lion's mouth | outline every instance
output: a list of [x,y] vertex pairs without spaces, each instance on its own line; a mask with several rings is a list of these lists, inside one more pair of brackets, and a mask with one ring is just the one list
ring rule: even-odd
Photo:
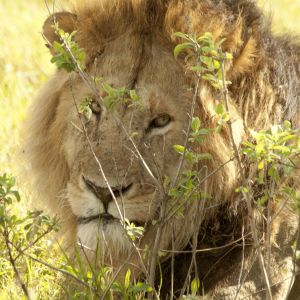
[[100,221],[105,224],[113,222],[118,220],[120,219],[115,218],[115,217],[108,213],[102,213],[100,214],[94,215],[86,217],[81,217],[77,218],[77,223],[80,224],[87,224],[94,221]]
[[[115,222],[120,222],[122,221],[118,218],[116,218],[112,215],[108,213],[102,213],[96,215],[85,217],[81,217],[77,218],[77,222],[79,225],[83,224],[87,224],[94,221],[99,221],[106,225],[107,224]],[[145,226],[145,222],[138,221],[134,220],[130,220],[130,223],[134,223],[135,225],[139,227],[143,227]]]

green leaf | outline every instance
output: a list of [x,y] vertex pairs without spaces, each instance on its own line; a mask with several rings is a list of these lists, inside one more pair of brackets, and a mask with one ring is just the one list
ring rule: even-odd
[[212,130],[211,129],[203,128],[201,129],[196,133],[199,135],[205,135],[209,134]]
[[206,53],[210,53],[213,49],[211,47],[205,46],[201,48],[202,51]]
[[249,147],[253,149],[255,148],[255,145],[247,141],[244,141],[243,144],[244,145]]
[[273,149],[276,150],[281,151],[283,153],[290,153],[291,151],[292,150],[288,147],[286,146],[276,145],[278,146],[274,146]]
[[220,103],[216,106],[215,111],[218,115],[222,115],[225,111],[224,107],[222,103]]
[[228,60],[232,60],[233,59],[233,55],[230,53],[226,52],[225,55],[225,59]]
[[212,34],[209,32],[205,32],[204,35],[201,36],[197,38],[197,41],[200,42],[205,40],[207,41],[211,41],[212,39]]
[[102,83],[101,88],[102,86],[102,88],[107,94],[112,95],[115,91],[115,89],[110,85],[106,83]]
[[193,48],[193,44],[189,43],[181,43],[183,44],[178,44],[174,49],[174,57],[177,58],[180,53],[185,49],[189,48]]
[[199,153],[201,154],[197,154],[197,160],[211,160],[213,158],[211,154],[209,153]]
[[191,283],[191,291],[193,296],[195,296],[200,287],[200,280],[198,278],[194,278]]
[[136,101],[140,100],[139,99],[138,95],[137,95],[135,90],[130,90],[129,93],[131,100]]
[[285,130],[291,130],[291,126],[292,128],[291,123],[291,122],[287,120],[284,121],[284,126]]
[[200,121],[199,117],[193,117],[191,125],[191,128],[193,132],[197,132],[199,130],[201,125],[201,121]]
[[132,270],[128,269],[125,276],[124,286],[126,290],[127,290],[130,284],[131,271]]
[[268,171],[268,175],[276,182],[278,182],[280,178],[279,179],[279,175],[277,169],[273,164],[269,169]]
[[172,34],[174,35],[172,36],[178,37],[183,39],[188,40],[188,36],[185,34],[181,32],[176,32]]
[[261,197],[256,200],[257,205],[260,207],[264,206],[267,202],[269,198],[268,195],[265,195]]
[[14,195],[18,203],[19,201],[20,203],[20,195],[18,191],[11,191],[10,193]]
[[220,70],[221,65],[219,61],[217,60],[213,60],[213,64],[214,68],[218,70],[219,68]]
[[213,75],[209,73],[205,74],[202,76],[202,79],[206,80],[210,82],[218,82],[218,79]]
[[257,181],[259,185],[261,185],[265,184],[265,174],[264,170],[260,170],[258,174]]
[[200,58],[203,63],[207,66],[209,67],[212,66],[213,59],[210,57],[205,56],[201,56]]
[[182,154],[184,153],[185,149],[185,147],[181,145],[173,145],[173,148],[177,153]]
[[198,66],[194,66],[190,67],[190,70],[196,72],[201,72],[203,69],[203,67],[199,65]]
[[264,160],[263,160],[259,162],[258,165],[258,170],[262,170],[264,167]]
[[244,186],[241,186],[237,188],[236,187],[235,192],[240,193],[238,192],[244,193],[248,193],[249,191],[248,187]]

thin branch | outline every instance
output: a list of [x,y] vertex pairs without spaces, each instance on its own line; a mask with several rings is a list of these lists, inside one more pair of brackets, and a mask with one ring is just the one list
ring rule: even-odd
[[94,288],[78,278],[71,273],[62,269],[58,268],[54,266],[33,256],[27,253],[21,253],[23,254],[32,260],[37,262],[51,269],[60,273],[68,276],[75,280],[77,282],[95,292]]
[[25,284],[22,279],[18,270],[15,263],[15,260],[12,255],[11,248],[10,248],[8,236],[6,235],[7,231],[5,229],[4,232],[4,238],[6,247],[8,251],[9,259],[10,262],[12,266],[17,279],[27,299],[31,299],[29,292]]
[[[174,299],[174,262],[175,262],[174,258],[175,258],[174,252],[172,252],[171,255],[171,280],[170,295],[170,299]],[[174,230],[172,230],[172,251],[174,251]]]
[[244,229],[244,221],[243,219],[242,234],[241,232],[242,238],[242,260],[239,276],[237,290],[236,295],[234,300],[236,300],[238,296],[241,286],[241,282],[244,268],[245,254],[245,246]]
[[184,162],[188,144],[190,132],[191,132],[191,128],[192,120],[194,115],[196,102],[198,94],[200,80],[200,76],[197,75],[197,79],[192,101],[191,110],[188,126],[186,134],[186,137],[184,145],[184,151],[180,160],[177,171],[172,187],[173,189],[176,185],[177,187],[179,176],[180,176],[183,165],[183,161]]
[[[64,48],[69,54],[71,58],[72,62],[75,66],[77,70],[78,73],[82,79],[87,85],[93,93],[96,98],[99,102],[103,104],[104,103],[103,99],[95,85],[90,81],[88,76],[86,72],[84,72],[76,59],[73,54],[71,50],[65,42],[65,40],[61,37],[60,36],[61,42],[63,43],[62,45]],[[124,131],[128,139],[129,139],[137,153],[137,154],[141,160],[144,166],[152,178],[156,181],[156,179],[152,172],[140,153],[132,138],[128,133],[122,122],[112,113],[112,115],[114,119],[117,123]]]
[[[89,148],[99,168],[99,170],[110,193],[115,203],[120,217],[121,223],[125,230],[126,232],[126,223],[123,215],[119,206],[116,198],[113,192],[105,174],[100,161],[99,160],[94,150],[88,135],[87,130],[81,117],[78,108],[75,98],[72,90],[72,96],[77,113],[84,133],[84,135],[88,143]],[[137,247],[130,237],[128,237],[131,243],[137,252],[138,255],[140,259],[145,272],[146,275],[147,273],[146,268],[144,265],[143,260],[139,252]]]
[[[23,249],[19,249],[23,252],[24,252],[35,245],[39,241],[48,234],[53,231],[53,227],[48,228],[45,232],[44,232],[40,235],[32,242]],[[15,260],[17,260],[21,254],[21,251],[15,258]]]
[[[160,245],[162,232],[164,225],[164,221],[166,212],[167,202],[167,195],[164,194],[162,198],[161,199],[161,204],[159,220],[157,224],[157,229],[154,242],[154,245],[152,249],[151,254],[149,268],[149,284],[154,288],[155,276],[156,267],[157,263],[158,253]],[[149,293],[149,299],[153,299],[153,293]]]
[[[12,250],[10,246],[9,234],[7,224],[4,218],[4,229],[3,234],[5,242],[6,247],[8,252],[9,258],[9,262],[10,262],[12,266],[16,277],[25,295],[28,300],[31,300],[31,298],[28,290],[25,284],[22,279],[20,274],[17,268],[15,263],[16,259],[14,259],[12,254]],[[3,201],[4,205],[4,214],[7,215],[6,211],[5,202],[6,201]]]
[[[210,248],[201,249],[193,250],[168,250],[164,249],[160,250],[161,252],[170,253],[180,254],[185,253],[192,253],[195,251],[196,253],[211,252],[217,250],[223,249],[228,247],[232,245],[238,246],[242,246],[240,247],[244,246],[242,245],[237,244],[238,242],[243,240],[246,237],[250,235],[250,233],[246,234],[242,237],[238,239],[224,245],[216,247]],[[244,244],[247,245],[247,246],[252,244]],[[142,250],[141,248],[140,250]]]
[[[180,202],[181,199],[180,199],[173,204],[169,209],[169,215],[167,215],[165,221],[163,222],[166,222],[171,218],[189,201],[192,196],[199,188],[202,184],[206,182],[208,178],[209,178],[219,171],[226,165],[234,160],[236,157],[234,156],[219,166],[214,170],[210,173],[205,176],[189,194],[184,200],[185,201]],[[175,206],[177,208],[174,210]]]
[[[255,221],[254,212],[253,213],[252,203],[248,193],[242,192],[244,198],[245,198],[249,215],[251,229],[253,237],[254,242],[254,246],[258,252],[258,258],[261,270],[267,289],[267,299],[272,300],[272,294],[270,286],[270,282],[268,274],[266,270],[263,256],[258,237],[257,232]],[[244,175],[242,164],[238,149],[235,142],[233,132],[232,123],[229,117],[228,126],[229,128],[231,141],[235,155],[237,159],[238,164],[240,173],[240,177]],[[223,84],[223,93],[226,111],[230,115],[229,107],[228,92],[227,85],[225,79],[225,74],[224,61],[221,61],[222,80]]]
[[[275,287],[281,284],[286,281],[291,279],[299,274],[300,274],[300,271],[295,272],[292,276],[290,276],[286,277],[286,278],[275,283],[271,285],[271,287]],[[249,297],[253,297],[253,296],[261,293],[267,290],[265,289],[267,288],[265,288],[260,290],[253,293],[249,294],[239,300],[243,300],[250,299]]]

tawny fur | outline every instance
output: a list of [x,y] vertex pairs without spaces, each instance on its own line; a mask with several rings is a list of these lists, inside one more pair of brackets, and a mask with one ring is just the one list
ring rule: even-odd
[[[153,153],[155,153],[159,169],[173,180],[180,157],[172,149],[173,144],[183,144],[185,139],[183,132],[188,125],[188,116],[193,95],[189,88],[194,85],[193,78],[185,69],[182,56],[176,61],[171,53],[174,47],[180,40],[171,35],[177,31],[199,35],[210,31],[215,39],[226,38],[222,50],[232,52],[234,59],[226,68],[226,76],[233,82],[230,86],[230,109],[235,141],[238,146],[248,137],[249,129],[262,129],[288,118],[295,126],[299,126],[300,69],[298,62],[300,58],[300,47],[296,38],[282,37],[275,38],[271,35],[269,25],[253,1],[181,0],[95,0],[81,2],[72,8],[72,13],[64,12],[49,17],[44,24],[44,32],[52,54],[56,54],[51,45],[58,39],[51,26],[55,20],[67,32],[78,31],[74,39],[87,52],[86,64],[88,74],[102,77],[109,83],[117,87],[135,88],[138,94],[143,100],[143,107],[138,110],[121,106],[116,111],[127,130],[138,132],[134,139],[147,164],[154,170]],[[99,262],[117,267],[128,257],[141,268],[140,262],[133,253],[133,249],[119,225],[106,231],[102,225],[77,230],[77,219],[90,210],[100,213],[103,208],[101,203],[87,191],[81,179],[84,174],[104,187],[104,180],[83,136],[74,103],[91,94],[79,75],[58,71],[39,94],[29,113],[25,154],[31,166],[34,188],[43,203],[63,220],[63,230],[71,241],[78,238],[89,247],[95,247],[94,233],[98,233],[103,255]],[[173,217],[165,225],[162,236],[161,249],[184,250],[195,231],[200,230],[198,248],[211,247],[212,238],[217,237],[217,246],[230,241],[225,237],[239,238],[243,223],[248,233],[248,222],[245,204],[235,191],[239,183],[239,174],[236,162],[230,162],[206,180],[205,189],[212,194],[212,200],[186,204],[185,218]],[[132,200],[125,198],[119,205],[124,206],[125,214],[131,220],[148,223],[140,246],[152,245],[157,228],[150,221],[156,219],[159,211],[159,198],[150,178],[127,138],[108,111],[102,108],[101,121],[94,118],[86,124],[92,144],[111,185],[119,185],[120,177],[124,183],[137,182]],[[204,290],[215,299],[234,299],[237,289],[239,267],[241,262],[241,248],[228,255],[217,253],[199,257],[199,273],[203,279]],[[287,205],[275,220],[273,235],[279,248],[273,247],[271,281],[276,283],[290,276],[292,267],[291,245],[295,239],[298,219]],[[213,160],[205,163],[210,173],[231,158],[233,154],[228,130],[224,129],[221,134],[212,134],[196,151],[212,153]],[[205,127],[213,127],[215,123],[215,107],[219,101],[217,93],[205,82],[201,82],[197,102],[196,110]],[[259,292],[263,286],[258,263],[254,258],[254,268],[250,266],[254,250],[251,246],[246,249],[245,266],[251,271],[240,288],[240,298],[258,292],[254,299],[265,299],[265,292]],[[147,124],[160,113],[168,113],[175,119],[165,131],[156,131],[146,135]],[[274,287],[274,299],[282,299],[288,292],[288,280]],[[189,265],[189,258],[185,255],[177,255],[175,267],[183,268],[181,264]],[[165,275],[163,281],[166,287],[162,290],[167,294],[169,275]],[[179,274],[175,282],[178,289],[182,283],[182,278]],[[213,273],[208,273],[213,262],[218,262]],[[163,274],[168,274],[168,263],[164,264]],[[145,142],[151,144],[151,150],[143,146]],[[112,213],[117,216],[117,207],[112,207]],[[258,221],[263,236],[262,221]],[[279,271],[283,268],[289,271],[285,274]],[[228,274],[228,267],[235,274]],[[198,168],[203,171],[204,162]]]

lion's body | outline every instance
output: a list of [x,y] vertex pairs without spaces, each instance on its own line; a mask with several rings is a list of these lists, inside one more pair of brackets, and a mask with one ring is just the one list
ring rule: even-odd
[[[75,39],[87,54],[86,64],[88,75],[102,77],[105,81],[116,87],[134,88],[144,104],[138,108],[119,105],[114,113],[115,117],[103,107],[100,117],[94,116],[89,120],[84,120],[91,146],[83,133],[75,105],[92,92],[79,75],[59,71],[41,92],[32,107],[27,129],[30,134],[27,141],[25,152],[31,164],[38,193],[48,207],[62,218],[64,229],[71,240],[79,239],[86,247],[95,249],[98,242],[102,248],[102,263],[117,267],[129,257],[141,267],[122,226],[115,220],[110,224],[88,219],[101,213],[107,208],[98,198],[104,197],[107,179],[112,187],[126,187],[129,192],[108,204],[108,212],[115,218],[119,218],[119,206],[129,220],[148,224],[140,246],[153,245],[157,227],[150,222],[158,218],[160,197],[154,180],[147,170],[145,163],[151,169],[154,177],[159,177],[159,170],[173,181],[176,177],[180,157],[173,149],[173,144],[184,144],[193,95],[189,88],[194,85],[192,77],[185,73],[182,58],[176,61],[172,52],[178,40],[172,40],[171,33],[179,31],[199,35],[210,31],[216,39],[225,37],[224,50],[231,52],[234,57],[232,64],[227,66],[227,77],[233,82],[230,86],[230,110],[235,142],[239,147],[242,140],[247,138],[249,129],[262,129],[288,118],[295,126],[299,126],[300,68],[298,62],[300,58],[300,46],[286,38],[273,38],[263,16],[252,1],[230,1],[204,0],[178,1],[100,0],[87,2],[74,8],[74,15],[63,13],[57,16],[58,24],[67,31],[78,30]],[[210,201],[187,203],[184,218],[174,217],[167,221],[162,232],[160,249],[189,249],[188,243],[199,228],[198,249],[225,245],[250,232],[248,214],[245,204],[235,190],[239,182],[239,173],[237,163],[232,161],[206,180],[205,189],[213,196]],[[207,254],[199,254],[198,269],[204,284],[204,290],[216,299],[234,299],[239,289],[239,299],[258,292],[252,299],[265,299],[264,285],[254,247],[250,246],[236,246],[231,252],[229,247]],[[298,219],[287,204],[278,214],[273,223],[272,237],[274,243],[270,265],[272,271],[271,281],[274,286],[274,299],[283,299],[289,291],[290,280],[294,266],[291,246],[295,240]],[[198,151],[211,153],[214,159],[206,164],[209,173],[232,158],[232,150],[228,130],[224,129],[222,133],[210,135]],[[196,112],[206,127],[213,127],[217,94],[206,82],[201,82],[197,101]],[[189,265],[188,255],[181,254],[176,256],[175,267],[178,275],[175,279],[177,289],[182,285],[181,264]],[[152,120],[165,113],[170,116],[171,123],[162,128],[148,127]],[[54,19],[49,17],[43,31],[51,44],[56,38],[50,26]],[[128,137],[134,131],[134,141],[144,162],[140,158]],[[165,263],[163,283],[168,287],[168,263]],[[257,224],[262,237],[265,230],[258,216]],[[91,181],[99,188],[96,192],[86,185]],[[93,154],[99,159],[106,178],[102,174]]]

